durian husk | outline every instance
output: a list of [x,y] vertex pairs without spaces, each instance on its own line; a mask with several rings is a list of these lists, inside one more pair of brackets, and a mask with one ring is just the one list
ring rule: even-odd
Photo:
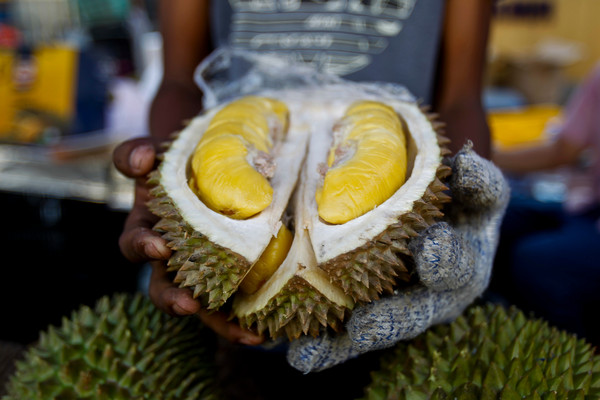
[[303,278],[294,276],[279,293],[277,297],[272,298],[265,306],[258,311],[239,316],[238,319],[241,326],[247,329],[252,329],[260,333],[268,332],[270,337],[274,338],[285,336],[289,339],[296,339],[302,334],[318,336],[324,326],[339,332],[342,328],[341,323],[349,316],[350,308],[330,301]]
[[[299,223],[295,230],[294,240],[287,257],[269,281],[256,292],[250,295],[242,293],[236,294],[233,303],[232,310],[242,327],[262,333],[268,332],[270,337],[287,336],[290,340],[298,338],[301,334],[319,335],[324,326],[339,331],[342,327],[341,322],[345,320],[354,304],[351,298],[343,293],[342,289],[331,284],[328,275],[318,266],[312,251],[308,233]],[[304,214],[304,210],[296,210],[298,220]],[[301,191],[296,197],[302,197]]]
[[156,170],[150,173],[148,184],[155,186],[151,190],[152,199],[148,203],[149,210],[161,218],[153,228],[161,234],[174,253],[167,263],[169,272],[177,271],[174,282],[183,288],[192,288],[194,297],[210,310],[219,309],[237,289],[243,278],[250,269],[251,264],[247,259],[232,251],[210,241],[206,236],[192,228],[182,217],[178,212],[173,200],[167,195],[160,183],[160,172]]
[[101,298],[93,308],[84,306],[73,312],[70,318],[64,317],[61,327],[52,326],[40,334],[39,341],[28,349],[23,360],[17,362],[16,369],[7,386],[7,394],[2,400],[95,399],[99,400],[136,399],[185,400],[219,398],[215,377],[214,351],[208,344],[212,333],[195,318],[180,318],[170,317],[153,306],[149,299],[140,294],[117,294]]
[[[234,297],[232,317],[237,318],[242,326],[263,333],[268,331],[271,337],[286,335],[292,339],[304,334],[318,335],[323,327],[339,328],[356,303],[372,301],[394,290],[398,285],[413,279],[412,257],[406,243],[442,216],[441,208],[449,199],[443,182],[451,170],[440,161],[449,152],[445,146],[448,141],[443,135],[443,125],[416,105],[406,105],[418,125],[433,132],[433,141],[437,137],[437,155],[427,156],[428,162],[437,159],[437,170],[427,172],[427,183],[408,210],[392,221],[369,240],[364,241],[357,235],[352,240],[352,247],[333,257],[317,253],[316,245],[296,244],[312,253],[312,259],[302,262],[289,262],[284,272],[276,272],[269,281],[280,281],[273,285],[267,284],[257,294],[245,295],[235,291],[257,258],[246,257],[232,249],[237,243],[222,247],[196,229],[182,217],[180,209],[164,189],[162,179],[173,179],[161,176],[161,168],[152,174],[149,182],[155,186],[152,192],[154,198],[149,204],[150,209],[162,218],[155,229],[162,233],[174,251],[168,269],[177,273],[174,281],[182,287],[189,287],[208,310],[220,309],[230,298]],[[307,139],[297,140],[298,137],[314,135],[313,127],[328,125],[322,121],[332,119],[320,104],[306,107],[306,99],[315,97],[313,93],[298,95],[305,102],[299,109],[308,115],[298,119],[298,109],[290,101],[291,127],[287,137],[297,141],[288,152],[297,154],[302,147],[309,148],[307,159],[312,153],[311,146],[320,146],[319,151],[329,151],[320,143],[314,144]],[[342,109],[349,99],[334,96],[336,92],[324,91],[336,105],[331,109]],[[199,132],[210,118],[210,112],[194,122]],[[315,163],[304,159],[304,170],[310,165],[310,172],[316,175],[317,167]],[[301,223],[312,226],[321,223],[310,216]],[[307,192],[303,205],[314,202],[314,193]],[[284,209],[280,210],[270,216],[270,221],[281,219]],[[296,237],[305,230],[303,226],[296,227]],[[273,236],[278,230],[280,225],[270,226]],[[415,142],[409,137],[409,147],[415,150]],[[259,249],[268,246],[266,242],[253,246]],[[180,148],[191,147],[189,143],[178,143]],[[327,98],[318,100],[327,104]],[[296,171],[297,165],[287,171]],[[175,173],[183,174],[180,167]],[[326,238],[328,233],[322,234],[321,239]],[[409,176],[413,165],[408,166]],[[215,218],[207,211],[210,218]]]
[[[242,280],[267,246],[271,237],[277,233],[281,225],[281,218],[298,176],[303,157],[289,157],[293,154],[302,154],[301,149],[306,146],[308,135],[303,132],[288,132],[284,145],[275,145],[279,155],[278,168],[270,182],[276,187],[284,186],[283,190],[275,192],[272,204],[259,215],[249,219],[262,221],[260,232],[243,227],[244,221],[232,220],[211,210],[201,202],[186,184],[176,188],[176,192],[183,192],[187,202],[194,202],[208,218],[201,218],[209,230],[219,225],[220,221],[234,233],[230,235],[221,233],[221,238],[228,242],[229,246],[217,244],[218,240],[211,240],[207,234],[196,228],[184,216],[184,212],[167,192],[163,178],[166,182],[174,177],[164,177],[164,169],[169,168],[177,174],[187,175],[189,164],[175,165],[165,164],[166,154],[173,151],[188,151],[187,146],[193,146],[201,136],[196,133],[203,133],[214,116],[223,106],[211,110],[192,120],[183,131],[175,133],[170,141],[163,145],[167,150],[160,166],[149,175],[148,183],[151,187],[151,199],[148,203],[148,209],[161,218],[154,229],[162,234],[173,251],[173,255],[168,262],[168,270],[172,272],[177,271],[174,280],[180,287],[192,289],[194,295],[208,311],[221,308],[236,291]],[[256,239],[251,247],[242,244],[241,247],[249,250],[248,254],[241,255],[234,249],[240,242]],[[192,139],[182,145],[176,140],[184,135],[186,140]],[[187,215],[198,220],[198,214],[195,209]]]
[[382,356],[380,369],[371,373],[372,381],[365,389],[365,399],[371,400],[392,399],[396,400],[425,399],[600,399],[600,359],[590,344],[574,335],[550,326],[546,321],[527,316],[515,307],[505,308],[498,305],[487,304],[473,306],[451,324],[435,326],[410,342],[401,342],[391,351]]
[[[413,279],[412,255],[408,247],[408,241],[442,217],[441,207],[450,200],[443,182],[451,172],[450,167],[440,164],[437,169],[435,178],[426,190],[422,198],[414,202],[412,211],[400,216],[398,222],[391,225],[373,239],[352,251],[320,264],[314,256],[308,257],[311,245],[308,241],[309,235],[302,225],[297,226],[294,241],[289,257],[297,263],[285,262],[276,273],[274,281],[283,281],[288,283],[273,288],[266,286],[253,295],[236,294],[233,304],[233,311],[241,326],[261,333],[268,332],[271,337],[286,335],[290,339],[298,338],[302,334],[319,335],[325,326],[339,332],[343,327],[343,322],[357,303],[364,303],[377,299],[382,295],[392,293],[402,282],[407,283]],[[333,283],[332,287],[339,288],[344,293],[325,296],[316,288],[323,281]],[[297,193],[297,203],[307,202],[307,197],[313,197],[312,192],[307,185],[304,192]],[[441,147],[441,154],[449,154],[444,146],[449,140],[439,133],[436,138]],[[306,210],[297,211],[296,221],[306,221],[310,219]],[[434,116],[430,116],[432,124],[441,132],[443,125],[433,122]],[[307,163],[304,172],[304,179],[309,172],[310,167]],[[305,258],[298,258],[293,251],[301,252]]]
[[[357,304],[369,302],[378,299],[383,295],[392,293],[396,287],[415,282],[413,258],[408,246],[409,241],[417,236],[428,227],[443,217],[443,205],[451,201],[446,183],[451,173],[451,168],[442,162],[444,157],[450,154],[448,147],[449,140],[444,134],[444,124],[438,120],[438,115],[429,112],[429,107],[410,107],[400,104],[394,105],[400,116],[408,134],[407,141],[409,153],[416,153],[418,146],[415,142],[413,129],[423,128],[431,130],[438,147],[439,161],[429,183],[406,210],[371,238],[358,246],[334,257],[325,256],[317,251],[317,260],[320,266],[328,275],[330,280],[343,289]],[[414,165],[417,161],[413,156],[408,158],[408,179],[412,179]],[[360,225],[361,216],[348,224]],[[414,116],[417,111],[420,115]],[[379,207],[385,207],[385,203]]]

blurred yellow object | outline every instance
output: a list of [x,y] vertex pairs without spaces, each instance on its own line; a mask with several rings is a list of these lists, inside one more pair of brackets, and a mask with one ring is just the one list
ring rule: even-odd
[[562,109],[560,106],[549,104],[547,105],[532,105],[510,110],[492,111],[488,113],[488,122],[490,129],[493,144],[500,148],[508,148],[542,142],[548,139],[547,129],[549,125],[559,120]]
[[0,137],[2,137],[4,133],[8,132],[13,122],[14,114],[14,95],[13,84],[11,75],[13,58],[12,52],[0,50]]
[[46,127],[42,119],[34,115],[28,115],[23,117],[16,120],[14,126],[14,132],[16,139],[20,142],[27,143],[31,143],[38,139],[43,132]]
[[[44,129],[41,125],[51,121],[59,121],[61,127],[69,122],[74,115],[78,65],[78,50],[70,45],[54,44],[36,47],[31,54],[24,55],[8,50],[0,50],[0,138],[29,143],[38,141]],[[38,120],[30,116],[39,115],[48,116]],[[27,118],[23,117],[23,113],[27,114]]]

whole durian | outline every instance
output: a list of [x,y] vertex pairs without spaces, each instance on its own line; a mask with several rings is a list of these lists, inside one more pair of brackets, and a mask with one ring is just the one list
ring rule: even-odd
[[411,279],[411,255],[406,242],[442,216],[441,208],[449,199],[443,181],[451,170],[442,164],[447,140],[437,132],[441,125],[428,116],[415,101],[358,90],[348,96],[344,85],[273,92],[268,95],[242,97],[199,115],[172,141],[159,168],[151,174],[149,182],[155,186],[149,208],[162,219],[155,226],[174,251],[168,265],[180,287],[189,287],[207,309],[223,309],[226,302],[242,326],[275,337],[282,335],[295,338],[303,334],[317,335],[323,327],[338,328],[356,303],[373,301]]
[[210,333],[194,318],[173,318],[156,309],[147,298],[139,294],[135,295],[119,294],[99,299],[94,309],[84,306],[73,313],[70,319],[65,317],[60,327],[51,327],[40,335],[39,341],[28,349],[23,360],[17,362],[16,369],[7,386],[7,394],[2,400],[101,399],[154,399],[158,400],[193,399],[219,399],[214,383],[213,356],[206,339]]
[[573,335],[552,327],[542,320],[530,318],[513,306],[508,309],[495,305],[488,304],[484,306],[473,306],[451,324],[435,326],[414,340],[399,343],[392,351],[382,356],[380,370],[372,372],[372,381],[365,390],[365,400],[440,399],[600,399],[600,358],[589,344]]

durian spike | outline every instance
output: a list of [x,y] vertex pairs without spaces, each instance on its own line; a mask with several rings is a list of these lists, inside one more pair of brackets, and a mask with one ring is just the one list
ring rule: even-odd
[[[2,400],[51,399],[122,399],[145,398],[149,392],[154,397],[164,399],[190,399],[188,392],[201,399],[219,399],[215,383],[213,357],[211,345],[207,343],[211,333],[195,319],[183,319],[170,317],[154,307],[148,298],[141,295],[117,295],[103,297],[93,310],[83,307],[59,328],[51,327],[39,337],[44,338],[29,348],[6,387],[7,393]],[[56,340],[52,337],[65,339]]]
[[497,305],[488,304],[481,306],[473,306],[451,324],[435,326],[412,341],[400,342],[394,349],[383,356],[380,370],[372,372],[372,380],[365,390],[365,399],[379,399],[381,393],[385,393],[387,398],[406,399],[417,393],[424,398],[525,398],[529,399],[570,398],[592,399],[600,397],[600,358],[587,343],[564,331],[560,332],[542,320],[530,318],[514,307],[507,309]]

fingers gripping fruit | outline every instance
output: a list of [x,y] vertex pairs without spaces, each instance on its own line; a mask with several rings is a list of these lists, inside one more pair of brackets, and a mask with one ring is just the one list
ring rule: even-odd
[[169,270],[177,272],[175,280],[181,287],[189,287],[207,309],[220,309],[227,303],[242,326],[275,337],[283,335],[293,339],[303,334],[317,335],[323,327],[339,328],[356,304],[375,300],[411,279],[412,258],[406,242],[442,216],[441,207],[449,200],[443,180],[449,175],[449,168],[442,164],[446,140],[436,132],[438,126],[415,103],[387,98],[341,96],[330,90],[281,92],[270,97],[250,96],[239,99],[195,118],[170,145],[159,168],[151,174],[150,182],[155,185],[150,209],[162,218],[154,229],[163,233],[174,253],[169,262]]

